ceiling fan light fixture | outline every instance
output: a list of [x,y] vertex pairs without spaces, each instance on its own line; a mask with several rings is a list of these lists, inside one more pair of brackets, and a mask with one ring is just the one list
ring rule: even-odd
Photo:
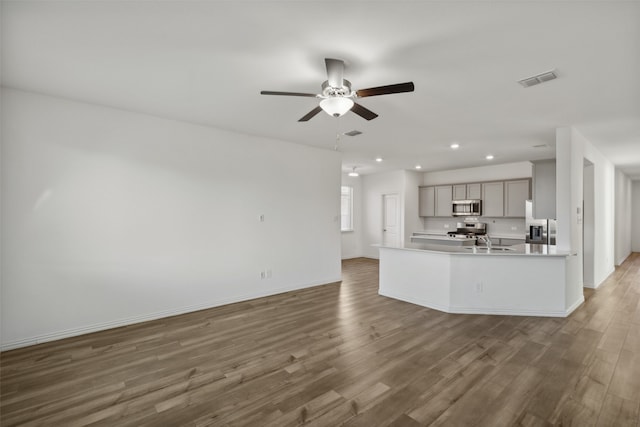
[[356,167],[354,166],[351,172],[348,173],[348,176],[351,177],[358,177],[360,173],[356,172]]
[[353,107],[354,103],[352,99],[344,97],[330,97],[322,100],[319,105],[326,113],[330,115],[335,117],[339,117],[343,115],[347,112]]

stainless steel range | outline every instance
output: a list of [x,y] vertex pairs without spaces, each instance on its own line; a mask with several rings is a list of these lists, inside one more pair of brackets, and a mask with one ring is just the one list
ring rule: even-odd
[[450,232],[445,235],[441,234],[435,234],[427,232],[414,232],[410,241],[414,243],[429,244],[469,246],[473,246],[477,244],[477,239],[481,236],[486,236],[486,223],[470,222],[459,222],[455,231]]
[[479,222],[458,222],[456,225],[456,231],[452,231],[447,233],[451,238],[472,238],[476,237],[480,235],[486,235],[486,228],[487,224]]

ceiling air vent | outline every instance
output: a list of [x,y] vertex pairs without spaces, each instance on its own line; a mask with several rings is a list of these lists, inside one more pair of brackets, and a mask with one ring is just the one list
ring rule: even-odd
[[524,88],[529,87],[540,84],[557,78],[557,75],[554,69],[550,71],[546,72],[533,76],[518,81]]
[[362,134],[362,132],[357,130],[354,130],[347,132],[343,135],[352,136],[356,136]]

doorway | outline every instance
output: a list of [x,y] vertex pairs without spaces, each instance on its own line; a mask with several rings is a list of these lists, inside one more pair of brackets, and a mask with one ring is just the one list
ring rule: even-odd
[[383,194],[383,219],[382,223],[383,227],[382,238],[382,244],[385,246],[400,246],[399,200],[398,194]]

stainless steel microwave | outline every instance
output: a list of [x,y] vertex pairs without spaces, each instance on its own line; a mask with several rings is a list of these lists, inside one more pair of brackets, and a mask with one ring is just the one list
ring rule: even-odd
[[452,216],[480,216],[482,213],[482,204],[481,200],[472,199],[474,200],[452,200]]

